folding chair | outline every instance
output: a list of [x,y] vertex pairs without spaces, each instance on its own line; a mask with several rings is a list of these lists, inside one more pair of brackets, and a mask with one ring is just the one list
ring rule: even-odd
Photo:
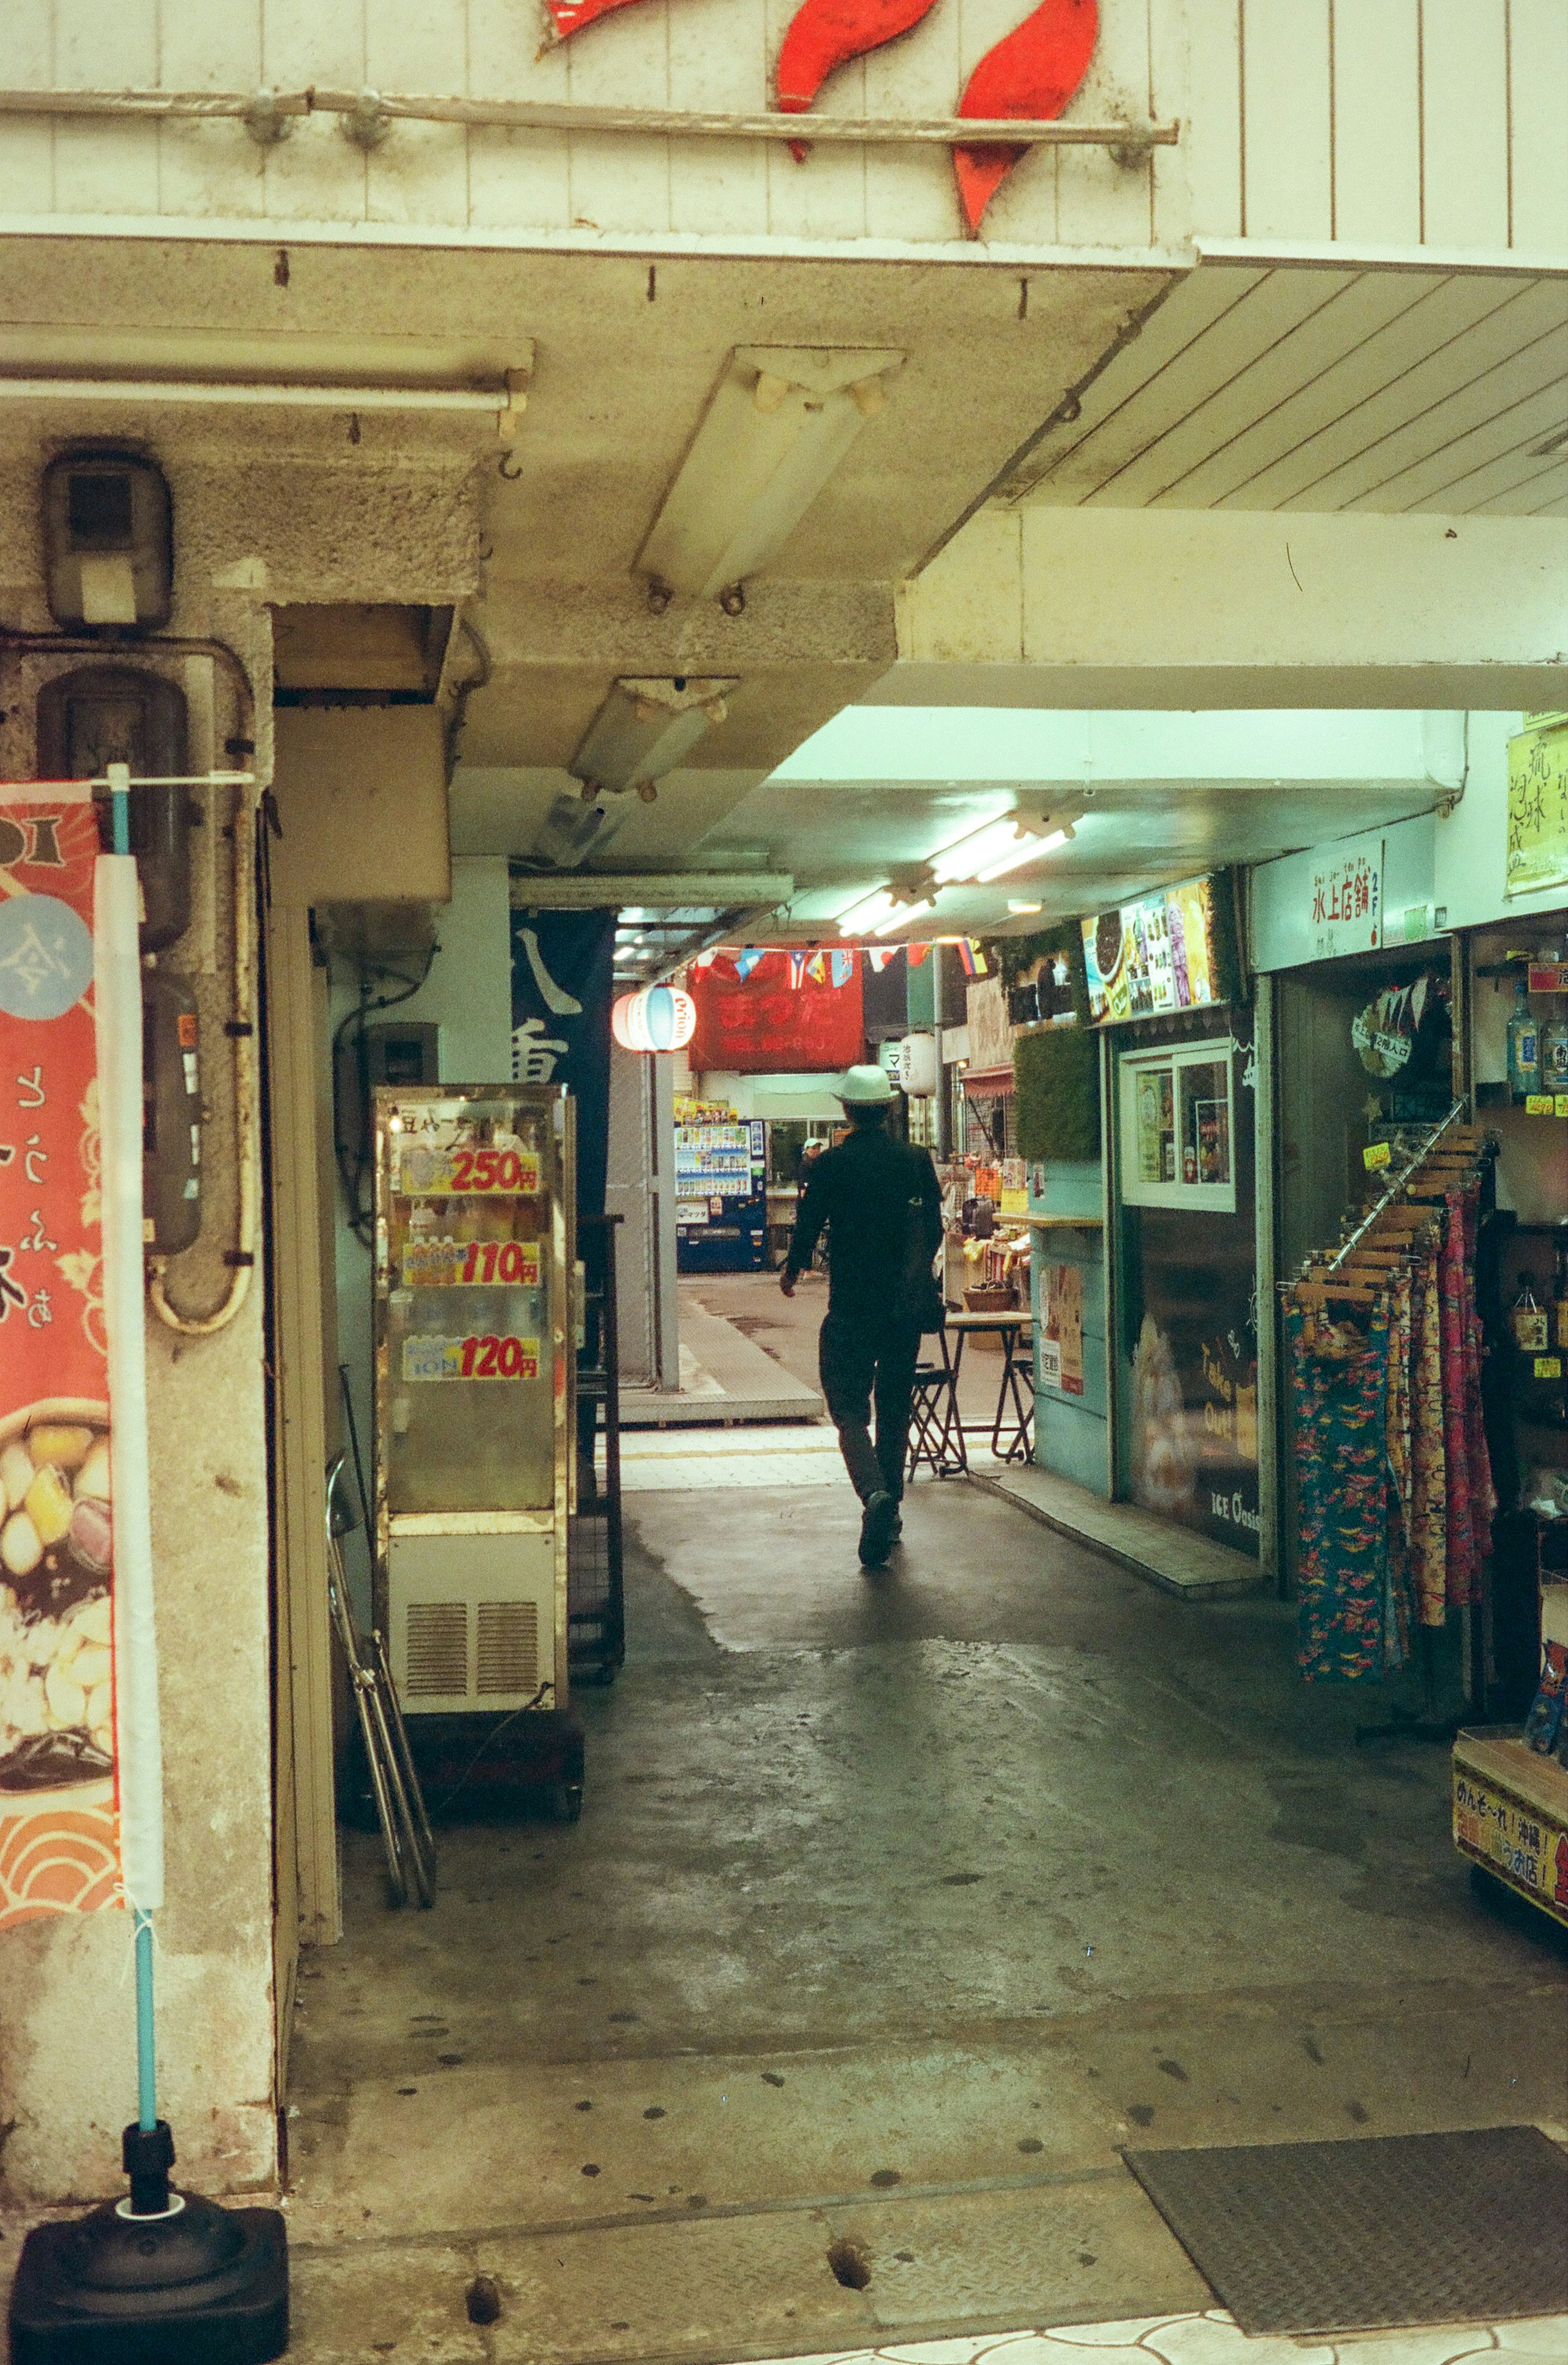
[[924,1463],[938,1477],[968,1472],[967,1453],[956,1392],[954,1367],[948,1352],[946,1329],[935,1332],[941,1361],[916,1363],[912,1403],[912,1423],[907,1475],[913,1477]]

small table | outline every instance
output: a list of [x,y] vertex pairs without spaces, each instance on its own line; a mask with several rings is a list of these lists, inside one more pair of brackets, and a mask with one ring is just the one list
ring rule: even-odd
[[[1032,1314],[1025,1307],[994,1312],[952,1312],[947,1316],[946,1329],[957,1336],[952,1366],[955,1400],[967,1336],[985,1331],[1001,1337],[1003,1360],[995,1415],[990,1431],[992,1454],[1006,1460],[1027,1456],[1027,1439],[1034,1404],[1025,1402],[1019,1382],[1032,1383],[1032,1362],[1021,1360],[1020,1348],[1026,1339],[1032,1353]],[[1001,1434],[1011,1404],[1014,1429],[1004,1454],[1001,1445]],[[975,1426],[975,1434],[983,1433],[983,1423]]]

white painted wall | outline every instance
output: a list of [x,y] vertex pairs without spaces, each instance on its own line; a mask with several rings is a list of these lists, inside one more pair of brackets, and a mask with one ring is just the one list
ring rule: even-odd
[[1453,929],[1473,928],[1511,917],[1568,910],[1568,885],[1511,899],[1504,893],[1506,871],[1507,739],[1523,728],[1523,714],[1514,713],[1473,713],[1468,717],[1468,774],[1465,793],[1450,816],[1437,826],[1433,897],[1436,903],[1447,908],[1447,925]]
[[[1017,667],[1037,685],[1016,703],[1074,704],[1063,676],[1120,673],[1131,687],[1119,701],[1099,692],[1082,703],[1159,704],[1159,696],[1137,697],[1137,681],[1167,669],[1254,671],[1277,682],[1273,696],[1182,697],[1177,703],[1289,704],[1289,676],[1311,671],[1343,678],[1345,704],[1407,702],[1357,690],[1356,681],[1393,668],[1427,673],[1431,694],[1409,702],[1435,708],[1484,702],[1443,687],[1453,668],[1541,667],[1539,705],[1555,704],[1563,649],[1563,585],[1568,582],[1568,521],[1421,516],[1036,509],[981,511],[921,576],[899,588],[901,701],[938,690],[920,668]],[[1000,684],[982,693],[977,681],[966,702],[1014,701]]]
[[[1104,0],[1097,56],[1070,111],[1081,119],[1180,118],[1184,144],[1129,169],[1098,150],[1036,151],[1014,173],[986,217],[988,241],[1036,248],[1171,246],[1193,236],[1540,252],[1568,245],[1568,144],[1562,140],[1561,95],[1568,81],[1568,9],[1554,0]],[[390,234],[538,235],[588,243],[645,238],[949,244],[962,236],[946,150],[818,147],[801,165],[780,145],[405,124],[368,156],[319,118],[265,151],[238,124],[0,120],[0,217],[90,219],[371,226]],[[642,0],[540,55],[537,0],[426,0],[418,9],[346,0],[121,1],[40,0],[9,9],[0,80],[9,86],[251,90],[325,87],[711,111],[762,112],[794,0]],[[1027,14],[1025,0],[943,0],[910,35],[836,74],[818,106],[832,115],[949,115],[977,60]]]

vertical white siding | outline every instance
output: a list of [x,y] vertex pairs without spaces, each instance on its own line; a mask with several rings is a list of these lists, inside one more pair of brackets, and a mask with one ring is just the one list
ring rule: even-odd
[[1333,64],[1335,237],[1358,244],[1414,245],[1421,239],[1421,0],[1333,0]]
[[[1503,248],[1508,243],[1507,6],[1493,0],[1422,0],[1424,147],[1423,238],[1433,246]],[[1568,137],[1568,118],[1561,118],[1562,137]]]
[[1568,0],[1510,0],[1512,206],[1511,242],[1525,252],[1568,252]]
[[[1009,175],[985,219],[988,241],[1124,250],[1204,235],[1484,251],[1568,252],[1568,0],[1102,0],[1099,48],[1070,112],[1081,118],[1180,118],[1182,143],[1129,169],[1098,150],[1036,151]],[[367,159],[330,118],[303,121],[264,152],[235,123],[109,125],[0,119],[0,211],[238,218],[530,230],[951,241],[962,233],[949,155],[942,148],[813,149],[801,164],[779,146],[398,124]],[[777,51],[800,0],[642,0],[543,50],[540,0],[39,0],[10,8],[0,79],[12,87],[349,88],[754,113],[770,104]],[[1030,0],[939,0],[913,31],[832,77],[817,111],[841,117],[950,113],[980,58],[1026,17]]]
[[1321,241],[1332,237],[1330,11],[1326,0],[1242,0],[1245,233],[1253,237]]

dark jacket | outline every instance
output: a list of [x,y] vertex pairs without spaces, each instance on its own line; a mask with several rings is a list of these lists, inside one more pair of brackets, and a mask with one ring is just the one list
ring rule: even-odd
[[880,1125],[853,1129],[844,1142],[815,1159],[802,1191],[786,1270],[796,1276],[808,1265],[819,1237],[826,1227],[830,1313],[872,1322],[913,1318],[943,1233],[940,1188],[929,1151],[896,1142]]

